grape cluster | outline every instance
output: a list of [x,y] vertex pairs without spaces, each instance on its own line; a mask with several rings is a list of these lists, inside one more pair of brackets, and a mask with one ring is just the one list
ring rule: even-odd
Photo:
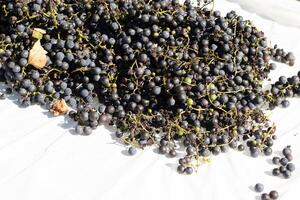
[[[109,124],[117,127],[116,136],[129,146],[129,155],[136,154],[136,149],[156,144],[160,153],[175,158],[179,146],[184,146],[187,154],[179,160],[178,172],[191,174],[200,161],[206,161],[208,156],[227,152],[229,147],[243,151],[246,145],[250,150],[251,156],[256,157],[262,152],[266,155],[271,155],[275,128],[263,111],[265,107],[272,109],[280,105],[286,108],[289,104],[286,98],[300,94],[299,74],[290,78],[282,77],[268,90],[263,90],[263,82],[271,71],[276,69],[276,64],[272,60],[294,66],[295,60],[293,53],[284,51],[276,46],[270,47],[264,33],[256,28],[250,20],[245,20],[233,10],[224,16],[208,7],[213,1],[203,0],[194,5],[188,0],[181,4],[176,0],[151,0],[147,1],[129,0],[61,0],[57,3],[52,0],[43,0],[21,1],[7,0],[1,1],[0,14],[0,81],[6,82],[10,89],[19,94],[19,104],[26,107],[32,104],[39,104],[49,109],[55,100],[62,99],[73,109],[68,115],[79,123],[75,130],[77,134],[88,135],[101,124]],[[47,52],[48,61],[45,67],[38,69],[28,63],[30,50],[37,39],[32,36],[34,28],[40,28],[46,32],[40,39],[42,46]]]
[[268,193],[270,194],[264,193],[261,195],[261,200],[275,200],[279,198],[279,193],[275,190],[273,190]]
[[272,159],[272,163],[276,165],[279,165],[279,167],[272,170],[272,174],[275,176],[281,176],[281,174],[284,178],[288,178],[287,179],[291,177],[293,171],[295,171],[295,166],[291,161],[293,160],[292,151],[290,146],[286,146],[282,151],[283,157],[274,156]]
[[[279,198],[279,193],[275,190],[273,190],[268,193],[262,193],[260,197],[262,197],[259,199],[264,200],[275,200]],[[260,183],[257,183],[256,185],[255,183],[254,190],[259,193],[263,192],[264,188],[264,185]]]
[[[282,151],[283,157],[274,156],[272,159],[272,163],[276,165],[279,165],[279,168],[274,168],[272,171],[273,176],[281,176],[287,179],[291,177],[291,174],[294,170],[295,172],[295,165],[291,162],[293,159],[291,147],[292,146],[288,145]],[[273,200],[278,199],[279,195],[279,193],[275,190],[273,190],[268,193],[270,194],[264,193],[262,193],[261,196],[261,200]],[[264,188],[264,185],[260,183],[258,183],[254,185],[254,190],[259,193],[263,192]]]

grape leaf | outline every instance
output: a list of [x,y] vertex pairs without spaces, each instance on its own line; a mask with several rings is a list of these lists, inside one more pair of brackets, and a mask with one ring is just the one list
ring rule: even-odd
[[41,45],[40,40],[39,40],[37,41],[36,41],[29,53],[28,65],[29,64],[30,64],[34,66],[34,67],[38,69],[42,69],[46,65],[47,61],[47,55],[46,57],[47,52]]
[[69,108],[66,103],[63,99],[58,99],[60,100],[56,100],[52,106],[50,110],[50,112],[52,112],[54,116],[57,116],[65,114],[69,111]]

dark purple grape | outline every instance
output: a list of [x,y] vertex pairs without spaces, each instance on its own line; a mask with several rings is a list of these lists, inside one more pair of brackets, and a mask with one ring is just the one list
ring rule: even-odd
[[76,135],[77,134],[82,135],[84,131],[83,132],[83,127],[79,125],[78,124],[75,128]]
[[251,157],[255,157],[253,158],[258,157],[259,153],[259,150],[256,148],[252,148],[251,150],[250,148],[250,153]]
[[129,155],[135,155],[137,152],[136,148],[132,147],[129,147],[128,151]]
[[118,129],[115,133],[115,134],[117,138],[121,138],[123,136],[123,132],[119,130]]
[[282,158],[281,158],[279,162],[280,162],[281,165],[286,166],[288,164],[288,160],[284,157]]
[[272,154],[272,149],[270,147],[266,147],[263,149],[264,155],[268,156]]
[[292,154],[291,148],[286,147],[282,150],[282,154],[285,156],[289,156],[288,155]]
[[189,175],[193,173],[193,168],[192,167],[188,167],[186,168],[185,168],[184,172]]
[[278,176],[282,173],[281,172],[278,168],[274,168],[272,171],[273,176]]
[[295,165],[292,163],[288,163],[286,166],[287,170],[289,170],[291,172],[295,171]]
[[239,145],[238,146],[238,151],[244,151],[245,147],[245,146],[241,144]]
[[278,165],[280,164],[280,158],[276,156],[272,158],[272,163]]
[[85,135],[89,135],[92,134],[92,128],[88,126],[84,126],[86,127],[83,127],[83,132]]
[[279,198],[279,193],[277,191],[273,190],[269,193],[270,198],[275,200]]
[[288,170],[287,170],[282,173],[283,175],[283,177],[287,179],[291,177],[291,172]]
[[259,183],[258,183],[256,184],[255,184],[254,188],[256,192],[261,192],[265,189],[264,188],[263,184]]
[[185,168],[181,165],[180,164],[177,168],[177,172],[181,174],[185,172]]
[[268,195],[270,194],[263,193],[261,196],[261,200],[271,200],[270,196]]

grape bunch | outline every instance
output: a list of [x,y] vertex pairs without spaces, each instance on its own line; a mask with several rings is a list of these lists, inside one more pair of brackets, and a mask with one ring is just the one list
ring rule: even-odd
[[[19,105],[25,107],[35,104],[54,110],[53,106],[59,101],[61,106],[67,105],[71,110],[67,115],[78,123],[74,132],[83,135],[90,135],[99,125],[108,124],[117,127],[116,136],[129,146],[129,155],[136,154],[136,149],[154,145],[158,146],[159,152],[170,157],[176,157],[180,146],[184,146],[186,153],[184,157],[179,159],[178,172],[191,174],[201,161],[206,161],[209,156],[227,152],[229,147],[241,151],[248,147],[253,158],[260,154],[271,155],[276,127],[262,111],[281,105],[286,108],[289,104],[286,98],[300,95],[300,74],[287,78],[283,76],[267,90],[263,90],[263,82],[271,71],[276,69],[275,61],[292,66],[296,63],[293,53],[284,51],[276,45],[271,47],[264,33],[255,27],[252,22],[232,11],[223,16],[211,7],[213,0],[202,0],[194,4],[187,0],[182,4],[175,0],[149,0],[145,1],[131,0],[34,0],[30,1],[0,0],[0,81],[5,82],[8,88],[6,94],[1,94],[1,100],[12,93],[18,94]],[[37,42],[41,44],[42,52],[46,51],[45,64],[32,64],[33,47]]]
[[282,151],[283,157],[274,156],[272,159],[272,163],[276,165],[279,165],[279,167],[272,170],[272,174],[275,176],[279,176],[281,175],[285,178],[287,179],[291,177],[293,171],[294,173],[296,166],[291,162],[293,159],[291,147],[292,146],[288,145]]

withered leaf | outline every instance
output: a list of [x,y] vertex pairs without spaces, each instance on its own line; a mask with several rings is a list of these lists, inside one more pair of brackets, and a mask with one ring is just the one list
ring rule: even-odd
[[47,61],[47,55],[46,57],[47,52],[41,45],[40,40],[39,40],[37,41],[36,41],[29,53],[28,65],[29,64],[30,64],[34,66],[34,67],[38,69],[42,69],[46,65]]
[[57,116],[66,114],[69,110],[69,108],[66,103],[63,99],[58,99],[60,100],[56,100],[53,104],[50,110],[50,112],[52,112],[54,116]]

